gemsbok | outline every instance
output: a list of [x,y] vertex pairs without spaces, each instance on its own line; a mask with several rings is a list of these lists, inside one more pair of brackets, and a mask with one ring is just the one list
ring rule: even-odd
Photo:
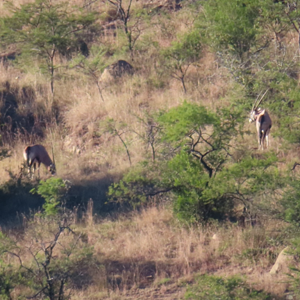
[[53,157],[53,162],[43,145],[34,145],[30,146],[27,146],[24,150],[23,155],[28,167],[28,172],[32,178],[32,173],[31,169],[33,165],[33,171],[34,175],[37,167],[38,171],[38,176],[40,176],[40,163],[44,164],[48,171],[53,175],[55,174],[56,170],[54,162],[54,154]]
[[259,101],[257,103],[258,97],[256,100],[254,104],[250,113],[249,123],[253,123],[252,122],[256,121],[256,126],[258,138],[258,144],[260,149],[264,150],[264,143],[266,138],[266,144],[268,149],[269,145],[269,140],[270,130],[272,126],[272,121],[267,111],[264,109],[258,107],[261,102],[263,98],[266,94],[268,90],[263,94],[263,95]]

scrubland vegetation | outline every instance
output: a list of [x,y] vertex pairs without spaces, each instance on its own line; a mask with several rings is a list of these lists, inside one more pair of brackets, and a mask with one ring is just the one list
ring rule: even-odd
[[[299,159],[300,125],[299,54],[299,24],[300,10],[298,1],[253,0],[249,1],[225,0],[141,1],[129,0],[85,1],[42,0],[28,1],[13,0],[0,2],[0,299],[299,299],[300,210]],[[52,178],[41,165],[41,178],[29,178],[23,159],[23,149],[30,144],[43,144],[55,161],[57,174]],[[256,126],[248,123],[248,116],[254,103],[266,90],[266,94],[260,105],[268,111],[272,119],[270,147],[264,150],[258,148]],[[120,73],[111,71],[119,60],[127,62],[133,67]],[[273,266],[282,249],[286,249],[285,257],[275,271]]]

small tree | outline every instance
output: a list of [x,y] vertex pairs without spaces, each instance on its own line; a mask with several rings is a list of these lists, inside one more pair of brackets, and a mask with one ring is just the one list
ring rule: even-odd
[[119,19],[122,21],[123,29],[127,38],[129,51],[131,52],[131,57],[133,57],[133,49],[135,44],[142,32],[141,25],[141,19],[143,14],[137,14],[136,17],[135,21],[131,24],[129,23],[132,17],[132,12],[131,8],[133,0],[128,0],[126,5],[123,1],[124,0],[107,0],[107,2],[111,4],[116,10],[116,13]]
[[104,133],[108,133],[119,138],[119,139],[123,145],[126,151],[127,155],[130,164],[131,166],[131,159],[128,147],[123,137],[121,136],[125,133],[124,129],[128,126],[123,122],[118,122],[113,119],[110,118],[100,123],[100,130],[101,134]]
[[54,178],[50,178],[45,181],[41,180],[37,188],[32,189],[30,193],[36,193],[40,195],[45,199],[45,203],[43,204],[44,212],[46,216],[52,216],[57,214],[58,212],[58,207],[61,203],[61,201],[65,195],[68,189],[68,187],[66,183],[60,178],[56,178],[52,177]]
[[243,1],[235,0],[231,1],[223,0],[217,0],[215,1],[207,1],[204,5],[205,16],[207,23],[207,31],[211,40],[213,45],[217,48],[223,47],[228,49],[238,56],[242,63],[244,59],[244,56],[256,42],[258,31],[256,24],[256,20],[259,15],[258,5],[258,0],[252,1]]
[[179,41],[173,42],[171,46],[165,49],[161,53],[161,64],[166,67],[169,71],[172,77],[180,81],[183,87],[184,92],[186,93],[185,77],[190,66],[198,60],[201,56],[201,52],[202,48],[201,46],[200,35],[198,31],[195,30],[190,33],[183,36],[179,37]]
[[14,44],[23,55],[30,55],[30,64],[32,63],[32,59],[36,59],[40,60],[40,68],[50,77],[50,87],[53,98],[54,96],[54,86],[55,72],[59,66],[55,61],[56,54],[64,54],[70,48],[78,42],[77,34],[85,30],[95,22],[95,13],[87,13],[78,7],[72,6],[67,2],[62,2],[55,4],[50,0],[35,0],[36,2],[24,4],[18,7],[7,1],[6,4],[10,12],[10,16],[0,18],[0,37],[1,43],[7,46]]
[[147,149],[150,145],[151,151],[152,161],[154,162],[156,158],[156,147],[158,143],[157,139],[160,129],[159,124],[154,121],[153,116],[152,116],[147,113],[146,112],[145,117],[145,118],[134,115],[137,118],[143,129],[142,133],[140,133],[133,129],[130,130],[135,133],[143,142],[146,145]]
[[111,186],[108,193],[114,199],[120,201],[128,201],[135,206],[156,195],[169,195],[173,200],[173,206],[175,211],[180,218],[191,221],[195,220],[206,221],[211,218],[222,219],[231,214],[233,207],[237,203],[247,206],[254,204],[260,205],[261,196],[267,191],[271,194],[283,186],[282,182],[275,165],[277,158],[272,154],[267,154],[261,159],[255,159],[246,153],[242,158],[234,159],[234,151],[232,147],[234,136],[238,136],[240,132],[240,114],[232,109],[224,109],[214,113],[201,106],[185,102],[183,105],[173,108],[160,116],[157,120],[162,129],[160,133],[160,153],[155,162],[145,161],[137,167],[124,176],[123,180]]
[[80,55],[72,62],[71,67],[76,67],[81,69],[85,75],[89,77],[95,83],[97,87],[102,101],[104,102],[104,100],[101,87],[99,81],[100,76],[107,65],[106,64],[104,60],[105,50],[100,50],[93,46],[91,50],[92,56],[91,60],[83,55]]
[[[26,295],[27,299],[36,299],[63,300],[70,299],[70,295],[72,290],[71,279],[80,275],[80,270],[84,264],[86,267],[92,263],[92,257],[93,253],[91,248],[86,246],[82,240],[81,235],[74,232],[71,227],[73,221],[72,214],[65,213],[54,218],[35,217],[29,224],[25,235],[21,238],[16,239],[0,236],[1,245],[0,250],[0,254],[3,258],[7,254],[15,258],[20,267],[15,273],[19,275],[14,278],[15,285],[23,286],[27,286]],[[27,296],[30,292],[30,297]]]

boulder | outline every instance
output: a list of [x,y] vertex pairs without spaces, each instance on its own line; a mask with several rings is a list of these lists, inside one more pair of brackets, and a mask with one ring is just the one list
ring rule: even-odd
[[134,69],[131,64],[123,60],[118,60],[117,62],[111,65],[106,68],[105,69],[100,78],[100,82],[108,82],[121,77],[126,74],[131,75],[133,74],[134,70]]
[[289,247],[287,247],[283,249],[278,256],[275,263],[269,273],[272,274],[283,273],[287,273],[291,270],[289,270],[289,264],[290,266],[292,259],[293,261],[293,256],[287,253],[287,252],[289,249]]

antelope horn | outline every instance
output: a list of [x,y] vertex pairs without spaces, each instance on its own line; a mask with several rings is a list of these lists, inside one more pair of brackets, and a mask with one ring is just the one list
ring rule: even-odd
[[257,104],[255,108],[256,109],[259,105],[268,91],[270,89],[268,88],[263,95]]
[[262,90],[258,95],[255,101],[254,102],[253,107],[252,105],[252,110],[254,110],[256,103],[262,92]]

